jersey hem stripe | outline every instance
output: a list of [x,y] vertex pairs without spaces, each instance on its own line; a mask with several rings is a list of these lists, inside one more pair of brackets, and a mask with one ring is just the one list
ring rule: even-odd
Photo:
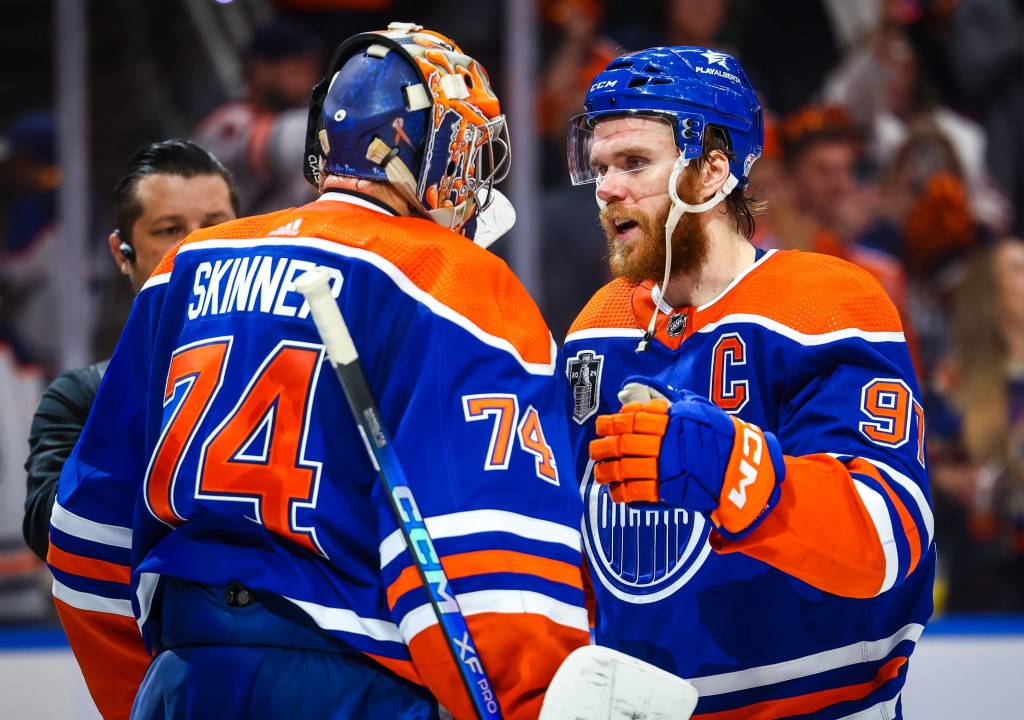
[[[464,617],[487,613],[540,615],[559,625],[589,632],[589,621],[585,608],[562,602],[536,592],[520,591],[487,590],[460,594],[456,598]],[[437,617],[431,605],[426,603],[409,611],[398,625],[407,645],[423,630],[438,624]]]
[[86,519],[63,508],[59,503],[55,501],[51,517],[51,525],[65,534],[81,539],[106,545],[129,549],[131,548],[132,529],[128,528],[105,524]]
[[[509,533],[530,540],[560,544],[581,552],[581,536],[580,531],[549,521],[500,510],[474,510],[424,518],[427,530],[433,540],[494,532]],[[380,543],[381,569],[392,562],[397,556],[406,551],[407,546],[401,530],[395,530]]]
[[888,656],[900,643],[908,640],[916,644],[924,629],[923,624],[907,624],[893,635],[878,640],[860,642],[783,662],[718,675],[690,678],[690,682],[696,687],[702,697],[748,690],[830,671],[853,665],[882,660]]
[[77,609],[117,615],[135,619],[130,600],[113,599],[74,590],[55,579],[53,582],[52,591],[53,596],[70,606]]

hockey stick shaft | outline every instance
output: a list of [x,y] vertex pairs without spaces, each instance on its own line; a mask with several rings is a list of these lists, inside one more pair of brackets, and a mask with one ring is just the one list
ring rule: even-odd
[[478,717],[482,720],[500,720],[501,714],[497,699],[484,670],[464,617],[454,595],[449,592],[449,583],[417,505],[359,361],[358,353],[330,287],[330,274],[319,267],[305,273],[295,280],[296,289],[305,297],[330,362],[339,380],[371,460],[383,484],[396,518],[458,671]]

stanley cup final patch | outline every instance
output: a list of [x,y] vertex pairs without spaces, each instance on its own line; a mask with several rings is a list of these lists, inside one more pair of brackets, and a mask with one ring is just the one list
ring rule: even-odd
[[568,359],[566,371],[568,379],[573,391],[573,416],[576,422],[581,425],[596,412],[598,407],[601,373],[604,357],[586,350],[578,352],[576,356]]

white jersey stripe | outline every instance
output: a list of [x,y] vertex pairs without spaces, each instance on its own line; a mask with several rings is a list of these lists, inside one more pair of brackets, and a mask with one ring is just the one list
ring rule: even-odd
[[55,579],[52,586],[52,593],[54,597],[78,609],[117,615],[135,619],[130,600],[109,598],[72,589]]
[[[475,510],[425,518],[428,532],[433,540],[494,532],[506,532],[526,539],[559,544],[581,552],[581,534],[579,530],[548,521],[502,510]],[[407,548],[400,530],[395,530],[380,544],[381,568],[385,567]]]
[[870,332],[855,328],[847,328],[819,334],[805,334],[774,320],[759,315],[749,314],[734,314],[725,316],[719,321],[700,328],[697,333],[711,333],[726,325],[735,324],[747,324],[758,325],[794,341],[804,346],[819,346],[854,338],[858,338],[871,343],[905,343],[905,336],[903,332]]
[[[819,346],[854,338],[858,338],[871,343],[905,343],[905,336],[903,332],[867,332],[854,327],[818,334],[802,333],[774,320],[759,315],[747,314],[734,314],[726,316],[720,320],[700,328],[696,333],[711,333],[726,325],[735,324],[746,324],[757,325],[783,336],[804,346]],[[591,328],[574,332],[566,337],[566,342],[607,338],[623,338],[642,337],[644,333],[642,329],[626,328]]]
[[[925,497],[921,488],[906,475],[899,472],[885,463],[869,457],[862,457],[865,461],[869,462],[893,480],[914,499],[925,526],[927,533],[928,545],[932,542],[934,534],[934,517],[929,503]],[[921,548],[923,553],[926,548]]]
[[775,664],[751,668],[730,673],[691,678],[690,682],[696,687],[703,697],[753,689],[863,663],[881,660],[889,656],[898,644],[906,640],[916,643],[924,629],[922,624],[909,624],[890,637],[878,640],[861,642]]
[[51,515],[51,525],[66,534],[85,540],[111,546],[131,549],[132,528],[104,524],[92,521],[70,512],[55,502]]
[[609,338],[641,338],[646,334],[644,330],[637,328],[589,328],[591,329],[579,330],[568,335],[565,339],[565,343],[581,340]]
[[[506,590],[485,590],[461,594],[456,597],[464,617],[487,613],[531,614],[544,616],[557,624],[584,631],[590,630],[586,609],[556,600],[538,592]],[[428,628],[437,624],[437,618],[431,604],[422,604],[406,614],[400,623],[401,633],[407,644],[418,634]]]
[[461,327],[483,343],[511,355],[530,374],[546,376],[553,375],[557,359],[557,347],[549,332],[549,361],[545,363],[534,363],[526,361],[512,343],[505,339],[485,332],[470,320],[447,306],[417,286],[395,265],[375,253],[351,247],[329,240],[307,237],[281,238],[276,237],[239,240],[221,240],[213,239],[186,244],[179,248],[178,253],[182,253],[224,248],[234,249],[262,247],[289,247],[312,248],[333,254],[351,257],[375,266],[390,278],[402,292],[428,308],[435,314]]
[[145,290],[151,287],[167,284],[170,278],[170,272],[164,272],[159,274],[151,276],[143,286],[142,290]]
[[402,638],[397,625],[388,621],[361,617],[352,611],[347,609],[329,607],[310,602],[283,596],[309,615],[319,627],[332,631],[344,632],[367,637],[377,641],[402,643]]
[[885,575],[882,585],[877,594],[884,592],[892,587],[898,578],[899,559],[894,530],[887,502],[881,493],[859,480],[854,479],[854,485],[875,527],[885,560]]

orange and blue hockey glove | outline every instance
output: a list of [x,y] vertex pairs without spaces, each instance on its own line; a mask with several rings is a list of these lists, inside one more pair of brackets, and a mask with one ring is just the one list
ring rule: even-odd
[[786,469],[782,451],[774,435],[725,412],[705,398],[686,390],[678,391],[649,378],[628,378],[618,398],[624,403],[619,413],[599,416],[595,424],[599,438],[590,443],[590,456],[595,462],[595,480],[608,485],[614,502],[662,502],[691,510],[709,513],[719,532],[729,539],[738,539],[753,530],[778,501]]

